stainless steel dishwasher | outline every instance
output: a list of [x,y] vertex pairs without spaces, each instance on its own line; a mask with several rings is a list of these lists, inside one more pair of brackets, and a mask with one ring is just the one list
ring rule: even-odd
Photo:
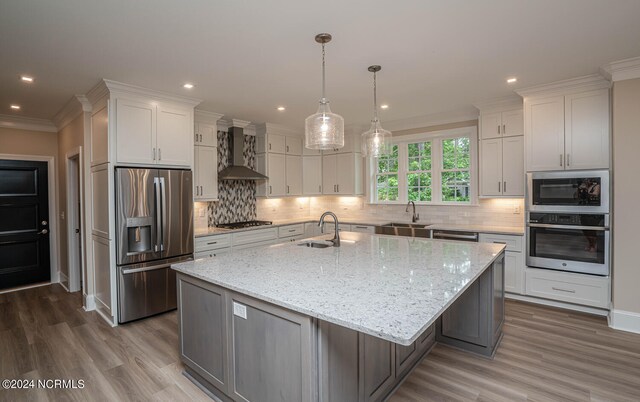
[[432,230],[432,238],[435,239],[450,240],[463,241],[474,242],[478,242],[478,238],[479,236],[477,232],[458,231],[440,230]]

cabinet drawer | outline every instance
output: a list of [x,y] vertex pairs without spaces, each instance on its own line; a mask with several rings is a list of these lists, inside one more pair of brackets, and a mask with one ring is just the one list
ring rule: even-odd
[[232,250],[229,248],[223,248],[225,249],[220,249],[203,251],[197,252],[194,254],[194,258],[196,259],[211,258],[225,254],[229,253]]
[[523,252],[522,246],[523,236],[506,235],[492,234],[483,234],[481,233],[479,237],[479,242],[491,243],[506,244],[506,250],[508,251]]
[[[333,234],[335,231],[335,224],[333,223],[325,223],[324,231],[323,234]],[[339,232],[347,231],[351,231],[351,225],[349,224],[345,224],[339,223]]]
[[302,235],[304,234],[304,224],[294,224],[296,225],[292,225],[282,226],[278,228],[278,237],[281,238]]
[[536,269],[527,268],[525,273],[526,295],[533,296],[602,308],[609,308],[609,278]]
[[266,229],[262,229],[250,230],[233,234],[233,246],[248,244],[267,241],[277,239],[278,235],[278,228],[270,228]]
[[219,234],[221,235],[216,235],[201,237],[195,239],[195,252],[197,253],[202,251],[219,249],[229,247],[231,246],[231,234]]
[[350,228],[352,232],[356,232],[369,233],[374,234],[375,232],[375,226],[367,225],[352,224]]

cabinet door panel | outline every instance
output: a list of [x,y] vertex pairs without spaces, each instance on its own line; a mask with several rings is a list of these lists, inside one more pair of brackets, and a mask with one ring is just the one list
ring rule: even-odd
[[183,166],[187,167],[192,165],[191,160],[193,145],[193,137],[190,129],[191,125],[191,113],[188,109],[183,109],[164,107],[158,107],[157,134],[157,144],[158,152],[157,163],[167,165]]
[[217,147],[217,129],[215,125],[211,125],[202,123],[197,123],[197,129],[196,133],[198,137],[196,143],[199,145]]
[[524,170],[524,136],[517,137],[505,137],[502,141],[502,172],[503,184],[502,193],[506,196],[524,196],[525,175]]
[[356,331],[320,320],[319,348],[320,370],[320,392],[322,401],[359,401],[359,368],[359,335]]
[[481,191],[483,196],[497,196],[502,195],[502,184],[503,176],[502,143],[503,139],[497,138],[495,139],[481,140],[481,161],[480,159],[481,169],[480,177],[481,183]]
[[[488,325],[487,318],[489,313],[487,310],[487,286],[483,286],[482,278],[477,280],[442,314],[442,335],[451,338],[485,347],[488,346]],[[488,271],[482,276],[486,276]]]
[[505,280],[505,291],[507,292],[519,294],[524,294],[523,278],[525,265],[524,264],[524,257],[522,253],[516,252],[511,252],[507,251],[505,254],[504,270]]
[[355,188],[356,163],[362,161],[356,161],[355,159],[359,154],[348,153],[346,154],[336,154],[336,169],[337,167],[336,175],[337,193],[340,194],[351,195],[356,193]]
[[323,194],[334,194],[337,192],[336,187],[336,176],[337,172],[336,159],[336,155],[323,155],[322,168],[323,172],[322,177],[322,188]]
[[286,147],[286,154],[291,155],[302,155],[303,142],[303,138],[299,137],[286,137],[285,143]]
[[565,135],[566,169],[586,169],[609,168],[609,93],[606,89],[565,96]]
[[309,352],[311,348],[310,339],[310,325],[307,318],[288,313],[280,309],[272,308],[262,303],[253,301],[247,298],[233,296],[229,304],[238,303],[246,308],[245,318],[233,314],[230,340],[232,343],[231,347],[232,383],[230,389],[235,398],[247,401],[301,401],[311,398],[310,382],[311,368]]
[[[188,360],[190,366],[206,379],[223,390],[227,390],[227,355],[226,318],[224,294],[200,287],[183,280],[179,280],[180,319],[179,323],[181,336],[180,341],[180,351],[182,358]],[[204,321],[202,317],[208,317]]]
[[564,96],[558,96],[549,98],[529,100],[525,100],[525,134],[527,154],[527,171],[564,170]]
[[120,163],[137,163],[152,164],[156,163],[154,156],[154,150],[156,142],[155,134],[156,130],[156,107],[149,103],[134,101],[126,99],[116,99],[116,147],[117,161]]
[[520,136],[524,135],[524,122],[523,109],[502,112],[502,137],[511,136]]
[[267,152],[270,152],[284,154],[286,151],[286,137],[284,136],[273,134],[267,134]]
[[302,193],[303,178],[302,171],[302,157],[300,156],[287,155],[286,158],[286,190],[287,195],[301,195]]
[[206,200],[217,199],[218,195],[217,164],[217,147],[196,146],[196,161],[195,166],[196,186],[201,186],[196,190],[196,194],[195,198],[202,200]]
[[360,333],[361,355],[361,370],[363,378],[364,400],[369,401],[378,400],[387,393],[395,378],[395,344],[372,336]]
[[267,196],[282,196],[286,195],[286,160],[284,154],[268,154],[268,183]]
[[303,195],[313,195],[322,194],[322,156],[303,156]]
[[489,113],[481,115],[481,139],[496,138],[502,136],[502,129],[501,112],[495,113]]

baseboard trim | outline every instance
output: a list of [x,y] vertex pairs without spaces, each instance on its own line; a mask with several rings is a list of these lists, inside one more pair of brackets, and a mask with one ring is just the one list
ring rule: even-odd
[[592,314],[602,316],[609,316],[609,310],[592,307],[579,305],[557,301],[545,299],[529,296],[509,293],[505,293],[505,297],[508,299],[512,299],[527,302],[549,306],[554,307],[570,310]]
[[29,285],[12,288],[7,289],[3,290],[0,290],[0,294],[10,293],[24,290],[39,287],[52,285],[52,284],[56,282],[44,282],[40,283]]
[[640,313],[626,311],[620,310],[612,309],[609,316],[609,326],[614,329],[623,331],[636,333],[640,333]]
[[59,271],[58,273],[59,283],[67,292],[71,292],[70,291],[67,285],[65,285],[65,283],[68,284],[68,276],[63,273]]
[[84,302],[83,309],[86,311],[91,311],[96,310],[96,306],[95,299],[93,295],[83,295]]

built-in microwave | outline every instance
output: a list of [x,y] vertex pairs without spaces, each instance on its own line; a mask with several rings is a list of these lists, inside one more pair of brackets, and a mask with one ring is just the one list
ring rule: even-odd
[[591,214],[596,213],[609,213],[609,201],[610,187],[609,172],[605,170],[587,170],[583,171],[556,171],[527,173],[527,210],[533,212],[562,212],[585,213]]

